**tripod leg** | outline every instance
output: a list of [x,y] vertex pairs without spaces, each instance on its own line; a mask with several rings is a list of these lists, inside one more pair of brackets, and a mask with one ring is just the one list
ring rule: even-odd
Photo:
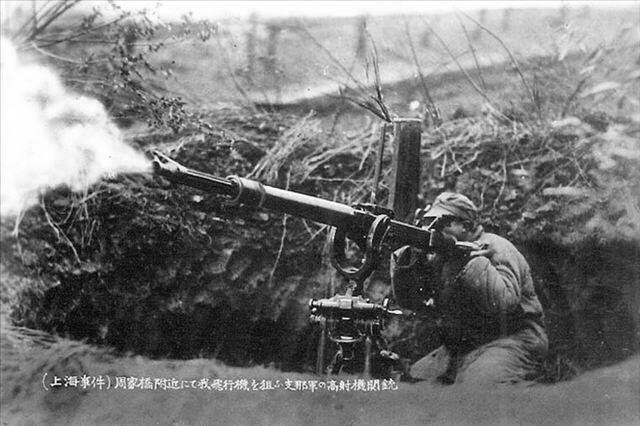
[[364,352],[365,350],[364,357],[365,355],[363,376],[366,378],[370,378],[371,376],[371,355],[372,343],[371,339],[369,335],[367,335],[365,339],[365,345]]
[[316,374],[322,376],[324,375],[324,355],[326,343],[326,323],[322,321],[321,325],[320,338],[318,343],[316,365]]
[[339,345],[337,350],[329,367],[328,368],[328,374],[341,374],[344,363],[343,353],[343,349],[341,345]]

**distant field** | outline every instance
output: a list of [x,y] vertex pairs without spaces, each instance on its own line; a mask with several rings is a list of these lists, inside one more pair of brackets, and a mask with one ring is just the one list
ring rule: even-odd
[[[417,77],[416,66],[407,34],[408,29],[420,68],[430,83],[432,75],[459,70],[452,56],[464,67],[473,70],[477,62],[481,68],[500,65],[509,61],[508,52],[497,39],[481,29],[468,16],[443,15],[403,17],[335,18],[268,21],[233,21],[219,22],[219,34],[206,42],[197,41],[169,46],[158,53],[157,61],[175,69],[175,77],[163,84],[176,93],[182,93],[195,104],[206,105],[241,101],[244,97],[238,87],[253,101],[289,103],[327,93],[336,93],[340,84],[354,86],[354,79],[364,84],[371,84],[374,80],[373,66],[369,59],[373,40],[377,49],[381,80],[386,84]],[[588,52],[601,45],[638,45],[640,20],[637,8],[610,8],[600,7],[562,10],[521,10],[476,12],[471,17],[499,38],[518,60],[540,56],[561,58],[573,52]],[[450,54],[429,29],[429,25],[447,45]],[[365,19],[369,36],[361,29]]]

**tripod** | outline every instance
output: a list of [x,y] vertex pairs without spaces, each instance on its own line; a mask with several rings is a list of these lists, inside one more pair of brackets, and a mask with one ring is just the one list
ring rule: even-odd
[[[344,368],[349,366],[356,361],[356,350],[359,345],[364,345],[364,369],[363,374],[366,378],[371,376],[371,361],[374,348],[377,352],[377,356],[387,359],[390,363],[398,360],[397,356],[386,350],[386,343],[380,332],[384,329],[385,323],[390,315],[402,315],[402,311],[389,309],[389,299],[385,299],[381,304],[373,303],[359,295],[354,295],[351,287],[346,294],[323,299],[312,299],[309,304],[311,313],[310,322],[319,324],[321,328],[321,334],[316,364],[316,373],[322,376],[325,372],[331,374],[340,374]],[[339,346],[329,366],[324,370],[324,349],[326,345],[326,336]]]

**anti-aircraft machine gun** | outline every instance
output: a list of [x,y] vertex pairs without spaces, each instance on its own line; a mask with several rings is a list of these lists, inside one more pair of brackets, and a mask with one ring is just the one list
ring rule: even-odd
[[[188,168],[158,152],[154,152],[153,166],[155,173],[173,182],[229,197],[227,203],[254,208],[262,208],[287,214],[331,226],[331,261],[336,270],[351,284],[346,293],[326,298],[309,300],[310,320],[321,325],[330,339],[340,346],[329,369],[334,372],[339,372],[345,364],[354,359],[354,344],[365,342],[365,374],[369,374],[371,349],[374,344],[383,356],[394,357],[383,346],[380,333],[390,315],[402,315],[403,311],[390,309],[388,298],[380,304],[371,302],[363,297],[363,283],[378,266],[381,254],[408,245],[431,252],[452,251],[468,252],[478,248],[468,242],[457,242],[436,230],[435,221],[425,228],[394,220],[392,211],[372,204],[347,205],[295,192],[264,185],[257,181],[235,176],[222,178]],[[362,256],[357,263],[346,254],[350,242],[356,244]],[[319,353],[318,358],[321,366],[323,356]],[[320,366],[318,373],[323,372]]]

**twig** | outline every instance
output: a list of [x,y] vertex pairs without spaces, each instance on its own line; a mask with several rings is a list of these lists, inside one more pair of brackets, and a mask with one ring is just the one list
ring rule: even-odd
[[360,90],[365,91],[366,89],[359,80],[355,78],[351,72],[335,57],[329,49],[328,49],[313,36],[309,32],[301,23],[295,28],[299,31],[311,41],[327,55],[331,61],[341,69],[349,79],[357,85]]
[[360,162],[358,167],[358,171],[362,170],[365,164],[373,149],[373,145],[375,140],[376,139],[371,136],[367,137],[368,141],[366,151],[362,154]]
[[[77,43],[82,42],[77,39],[83,36],[115,24],[123,20],[125,18],[121,16],[105,22],[74,34],[73,33],[66,36],[61,33],[59,38],[46,40],[40,39],[38,44],[42,47],[47,47],[65,42],[73,42]],[[114,40],[103,40],[107,44],[114,44]],[[94,42],[90,40],[86,40],[84,41]],[[34,38],[32,41],[36,41]]]
[[226,48],[223,47],[220,39],[217,37],[215,37],[219,49],[223,52],[224,57],[222,61],[227,71],[227,75],[231,78],[235,88],[245,101],[247,105],[253,111],[251,112],[257,113],[258,111],[254,103],[250,98],[248,94],[244,89],[239,83],[235,76],[230,64],[230,58],[227,52]]
[[478,75],[483,88],[485,91],[487,90],[486,83],[483,77],[481,69],[476,53],[476,51],[472,43],[467,30],[462,20],[458,14],[456,14],[456,18],[457,18],[462,28],[470,50],[472,54]]
[[576,97],[580,92],[588,79],[588,77],[586,77],[581,80],[580,80],[575,89],[564,104],[561,114],[561,118],[565,117],[571,104]]
[[382,126],[377,155],[374,172],[373,187],[371,193],[370,201],[373,205],[377,203],[381,169],[382,169],[382,163],[384,154],[384,150],[386,137],[387,124],[383,122]]
[[[38,40],[41,47],[46,47],[45,43],[50,43],[67,42],[77,44],[95,44],[114,45],[114,38],[84,38],[80,40],[74,39],[79,35],[71,35],[66,39],[46,39],[42,38]],[[163,40],[142,42],[127,43],[127,45],[138,48],[144,48],[155,47],[160,44],[164,47],[170,46],[174,46],[185,43],[184,39],[171,39],[166,36]],[[111,25],[115,22],[109,22],[100,26],[106,26]]]
[[[303,244],[303,246],[307,246],[309,244],[319,235],[326,229],[328,228],[328,225],[322,225],[318,230],[313,233],[309,234],[311,235],[309,239]],[[303,221],[303,222],[307,223],[304,221]]]
[[[27,32],[29,27],[31,27],[30,33],[35,34],[38,29],[39,14],[49,15],[52,12],[46,8],[57,9],[65,4],[62,2],[53,3],[49,2],[45,2],[37,11],[33,9],[33,12],[29,19],[26,20],[23,24],[16,32],[16,34],[21,35],[21,33]],[[35,9],[35,2],[32,3]]]
[[[306,168],[305,179],[315,170],[321,165],[329,161],[335,157],[335,156],[348,151],[352,147],[356,146],[356,143],[352,143],[345,145],[340,145],[336,148],[325,150],[319,154],[315,154],[315,153],[304,158],[302,162]],[[354,172],[354,174],[361,170],[360,168]]]
[[374,70],[376,93],[376,97],[371,96],[380,108],[384,117],[385,121],[391,122],[391,118],[388,109],[385,104],[383,100],[380,73],[379,68],[379,64],[377,48],[374,40],[369,31],[365,27],[365,31],[368,37],[373,49],[372,61],[374,66]]
[[440,177],[443,178],[444,178],[446,170],[447,158],[447,152],[445,151],[443,152],[444,156],[443,161],[441,169]]
[[[366,100],[353,98],[346,95],[345,91],[350,89],[347,87],[339,89],[339,95],[346,100],[371,112],[378,117],[388,122],[392,121],[388,109],[384,103],[382,97],[382,89],[381,89],[376,47],[370,34],[367,32],[373,47],[374,53],[372,58],[376,75],[376,96],[368,96]],[[352,72],[343,65],[332,53],[332,52],[316,39],[301,23],[294,28],[299,31],[325,53],[328,57],[356,86],[361,96],[367,93],[366,86],[356,79]],[[372,104],[369,99],[373,100]]]
[[19,232],[20,224],[25,214],[25,208],[21,207],[16,217],[13,230],[12,229],[11,235],[15,238],[19,245]]
[[57,3],[51,8],[53,9],[48,10],[44,18],[44,22],[34,29],[28,38],[29,42],[33,40],[41,33],[53,22],[59,17],[66,12],[75,6],[81,0],[69,0],[71,1]]
[[339,90],[340,97],[356,105],[369,111],[384,121],[388,121],[383,112],[379,111],[377,107],[369,101],[363,101],[359,99],[351,97],[346,95],[346,94],[341,87]]
[[286,237],[287,230],[286,225],[287,227],[287,220],[289,216],[288,214],[283,214],[282,225],[283,230],[281,236],[278,252],[274,264],[270,273],[269,283],[269,287],[272,287],[274,275],[278,266],[283,250]]
[[498,194],[495,199],[493,203],[493,207],[491,208],[495,209],[504,191],[506,185],[507,175],[507,170],[506,166],[507,160],[507,152],[505,149],[502,163],[502,167],[503,177],[500,189]]
[[503,40],[494,33],[472,17],[464,12],[459,11],[484,31],[499,42],[507,53],[513,65],[520,77],[524,87],[535,106],[536,104],[537,111],[540,116],[541,113],[540,106],[535,100],[534,94],[529,86],[517,61],[510,50],[503,41]]
[[[273,279],[282,254],[285,241],[286,237],[287,230],[286,226],[287,224],[287,220],[289,215],[284,213],[282,221],[282,227],[283,229],[281,237],[278,252],[274,264],[270,273],[269,282],[269,287],[271,288],[273,284]],[[287,178],[286,185],[285,189],[288,190],[290,181],[290,170],[287,174]]]
[[33,31],[35,32],[38,26],[38,21],[36,7],[36,2],[34,1],[32,1],[32,7]]
[[354,185],[359,185],[368,180],[366,179],[359,179],[339,178],[335,178],[313,177],[309,177],[308,179],[313,181],[328,182],[335,182],[350,183]]
[[447,149],[451,155],[451,159],[456,170],[460,173],[462,173],[462,170],[458,164],[456,160],[455,152],[449,147],[447,147]]
[[[76,60],[69,58],[63,57],[52,53],[45,50],[36,44],[36,42],[32,41],[31,44],[32,48],[38,52],[46,56],[48,56],[61,61],[80,65],[83,64],[83,61]],[[106,62],[108,61],[104,60],[100,62]]]
[[[461,169],[474,162],[478,157],[480,152],[478,151],[476,151],[472,157],[472,158],[459,165],[459,169]],[[447,174],[449,175],[453,174],[451,173]]]
[[593,188],[593,185],[584,172],[582,167],[580,165],[578,159],[574,156],[573,155],[573,159],[577,169],[579,175],[589,187]]
[[50,215],[47,210],[45,205],[44,196],[41,196],[41,202],[40,204],[45,216],[46,220],[53,230],[59,242],[62,238],[65,241],[72,251],[74,255],[75,259],[78,264],[81,264],[81,261],[77,252],[73,244],[67,236],[53,221]]
[[511,121],[507,116],[502,113],[495,107],[494,102],[487,94],[485,91],[483,91],[471,77],[466,70],[460,63],[456,57],[450,49],[444,40],[435,32],[427,22],[425,22],[428,29],[438,40],[442,45],[449,55],[472,86],[502,118],[508,121]]
[[413,59],[421,84],[427,105],[427,111],[435,127],[439,127],[442,123],[442,119],[429,90],[417,56],[409,28],[408,22],[405,15],[403,16],[406,34]]

